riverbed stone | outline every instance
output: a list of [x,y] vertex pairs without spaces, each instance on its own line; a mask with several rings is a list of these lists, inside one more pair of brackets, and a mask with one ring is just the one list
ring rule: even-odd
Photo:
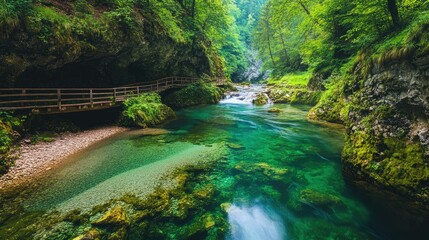
[[231,149],[240,150],[245,148],[245,147],[239,144],[235,143],[227,143],[226,145]]

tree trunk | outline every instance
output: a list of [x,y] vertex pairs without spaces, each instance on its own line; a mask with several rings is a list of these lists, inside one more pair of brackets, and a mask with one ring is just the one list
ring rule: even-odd
[[276,65],[274,59],[271,47],[270,34],[270,33],[269,31],[267,35],[268,45],[270,56],[274,67]]
[[289,62],[290,58],[289,60],[289,56],[288,56],[286,47],[285,42],[283,36],[283,35],[281,32],[280,35],[281,40],[284,53],[286,61]]
[[399,13],[398,9],[397,2],[396,0],[387,0],[387,6],[392,19],[392,22],[394,27],[398,27],[400,24],[400,20]]
[[195,18],[195,14],[196,0],[193,0],[192,2],[191,11],[191,15],[193,19]]
[[307,7],[305,5],[302,1],[299,1],[299,3],[306,13],[310,16],[311,16],[311,14]]

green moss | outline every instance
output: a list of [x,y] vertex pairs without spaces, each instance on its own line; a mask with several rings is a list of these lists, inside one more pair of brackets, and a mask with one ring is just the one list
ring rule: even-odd
[[305,72],[297,72],[289,74],[286,75],[280,78],[271,78],[266,81],[268,85],[280,85],[278,84],[286,85],[292,87],[306,87],[312,75],[313,74],[309,71]]
[[176,108],[181,108],[185,107],[198,105],[203,104],[213,104],[217,103],[221,100],[222,96],[222,92],[219,88],[212,84],[201,80],[197,82],[192,84],[191,84],[184,88],[173,93],[169,95],[164,98],[164,102],[169,106]]
[[262,93],[258,93],[255,99],[253,100],[253,104],[257,105],[259,106],[268,104],[269,99],[268,98],[266,94]]
[[374,181],[393,190],[393,191],[419,199],[427,199],[429,195],[429,188],[426,183],[429,179],[429,166],[424,157],[424,151],[421,145],[417,143],[408,142],[402,138],[387,138],[379,140],[364,131],[358,131],[352,133],[347,137],[343,151],[343,160],[350,164],[365,176],[370,178]]
[[270,85],[268,95],[273,102],[278,103],[302,104],[315,106],[318,103],[323,93],[319,91],[311,91],[306,88],[296,87],[292,87],[284,85],[278,84]]
[[346,120],[347,112],[347,104],[345,100],[345,96],[344,92],[346,77],[334,77],[334,75],[331,79],[331,84],[327,86],[327,90],[321,94],[320,99],[315,107],[311,109],[308,115],[309,119],[326,121],[336,123],[342,123]]
[[161,123],[171,118],[175,117],[174,111],[169,107],[165,105],[161,102],[161,98],[158,94],[154,93],[146,93],[136,97],[127,99],[124,103],[124,107],[123,116],[124,118],[122,122],[127,125],[133,125],[139,126],[145,128],[149,126],[153,126]]
[[416,143],[409,143],[402,139],[388,138],[383,140],[386,147],[384,153],[386,157],[379,163],[384,165],[384,169],[382,172],[381,177],[385,179],[389,185],[396,188],[400,191],[407,193],[407,192],[417,190],[417,194],[426,198],[429,196],[429,187],[427,183],[429,180],[429,166],[424,157],[424,151],[421,145]]

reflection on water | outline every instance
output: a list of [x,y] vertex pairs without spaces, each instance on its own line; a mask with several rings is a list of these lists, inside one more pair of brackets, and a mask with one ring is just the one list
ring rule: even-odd
[[285,228],[283,221],[276,211],[260,203],[256,203],[250,206],[238,205],[235,204],[229,207],[227,211],[228,215],[228,220],[231,227],[230,234],[228,238],[232,240],[257,240],[261,239],[272,240],[278,240],[287,239]]

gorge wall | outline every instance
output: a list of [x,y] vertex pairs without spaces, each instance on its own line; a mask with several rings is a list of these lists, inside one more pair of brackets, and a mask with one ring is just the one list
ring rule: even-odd
[[309,114],[309,118],[344,123],[346,127],[346,139],[342,157],[344,174],[354,181],[365,181],[414,200],[421,202],[427,206],[429,202],[429,54],[423,50],[404,48],[397,50],[393,50],[376,59],[361,54],[351,73],[343,76],[333,77],[335,86],[327,91],[319,103]]
[[168,76],[199,76],[203,74],[222,75],[222,61],[211,45],[210,41],[197,29],[192,18],[177,1],[168,1],[161,3],[154,1],[67,1],[51,0],[38,3],[26,1],[15,7],[16,11],[10,6],[10,15],[1,16],[0,29],[0,73],[0,87],[40,87],[88,87],[117,86],[122,84],[156,79]]

